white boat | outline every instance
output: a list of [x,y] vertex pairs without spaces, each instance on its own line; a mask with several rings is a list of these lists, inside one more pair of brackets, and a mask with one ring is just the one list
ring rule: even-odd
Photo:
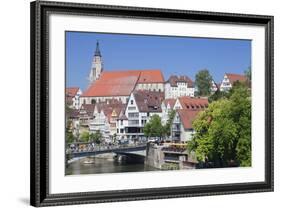
[[95,163],[93,159],[88,159],[84,161],[83,160],[83,164],[94,164]]

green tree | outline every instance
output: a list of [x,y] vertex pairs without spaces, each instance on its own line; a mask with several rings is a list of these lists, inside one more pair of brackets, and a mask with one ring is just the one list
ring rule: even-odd
[[251,82],[251,67],[248,67],[248,69],[244,71],[244,75],[246,76],[248,81]]
[[74,136],[71,132],[67,132],[66,135],[66,142],[69,143],[73,143],[75,141],[75,137]]
[[66,143],[73,143],[75,140],[75,138],[72,132],[71,125],[72,125],[72,121],[71,120],[67,120],[66,125],[66,133],[65,131],[66,139]]
[[220,99],[228,97],[227,96],[227,92],[218,90],[208,98],[209,103],[213,103],[211,102],[216,101]]
[[193,123],[194,128],[196,133],[194,135],[192,139],[188,144],[189,151],[195,151],[198,160],[204,162],[208,160],[214,162],[219,167],[227,166],[232,161],[236,161],[241,166],[251,166],[251,100],[248,88],[244,85],[239,85],[234,86],[229,98],[222,98],[216,101],[212,102],[206,110],[200,113]]
[[65,114],[66,120],[68,120],[73,110],[74,109],[72,109],[67,105],[65,105]]
[[150,122],[146,123],[143,129],[144,135],[148,137],[158,137],[162,138],[164,136],[165,132],[165,130],[161,122],[161,118],[157,115],[153,115],[149,121]]
[[171,134],[171,128],[173,120],[175,116],[176,111],[175,110],[171,110],[168,115],[168,119],[166,124],[164,126],[164,133],[166,136],[170,136]]
[[212,77],[207,69],[203,69],[205,70],[200,70],[196,75],[195,80],[195,84],[197,88],[199,97],[200,96],[206,96],[210,95],[211,91],[211,84],[213,79],[212,78]]
[[80,141],[85,142],[89,142],[90,140],[90,135],[88,131],[84,131],[80,136]]
[[236,153],[237,159],[239,162],[241,166],[250,166],[251,164],[251,96],[250,91],[245,83],[241,83],[241,84],[234,86],[233,89],[232,93],[229,99],[231,100],[230,107],[231,107],[230,116],[237,125],[237,133],[238,131],[237,138]]
[[99,130],[97,131],[93,134],[92,140],[93,139],[92,141],[97,144],[100,144],[101,143],[102,135],[102,134]]
[[115,132],[113,135],[113,143],[116,143],[117,138],[117,134]]
[[[212,95],[208,98],[208,100],[211,104],[214,101],[216,101],[223,98],[230,98],[232,95],[236,90],[237,89],[241,87],[246,89],[247,88],[249,87],[247,80],[246,82],[235,81],[233,84],[233,87],[228,91],[222,91],[218,90]],[[249,92],[250,94],[250,91]]]
[[248,69],[244,71],[244,75],[245,75],[247,79],[245,83],[248,88],[251,88],[251,84],[252,80],[251,81],[252,77],[251,72],[251,67],[248,67]]

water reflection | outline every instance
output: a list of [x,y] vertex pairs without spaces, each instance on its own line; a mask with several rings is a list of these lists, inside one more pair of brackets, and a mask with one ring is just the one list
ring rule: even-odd
[[66,170],[66,175],[72,175],[87,174],[108,173],[130,172],[137,172],[148,171],[159,170],[152,167],[146,165],[142,162],[138,162],[136,161],[132,163],[131,161],[120,161],[116,158],[100,158],[93,157],[89,158],[84,158],[73,162],[67,165]]

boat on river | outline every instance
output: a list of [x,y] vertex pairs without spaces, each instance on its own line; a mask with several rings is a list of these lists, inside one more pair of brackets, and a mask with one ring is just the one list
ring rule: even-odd
[[94,159],[88,159],[84,161],[83,160],[83,164],[94,164],[95,163]]

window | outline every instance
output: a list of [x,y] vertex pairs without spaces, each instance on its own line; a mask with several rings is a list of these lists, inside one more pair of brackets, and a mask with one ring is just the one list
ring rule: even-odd
[[146,120],[141,120],[141,124],[143,125],[146,124]]
[[139,121],[137,120],[129,120],[129,125],[138,125],[139,123]]
[[120,121],[121,125],[123,125],[123,120]]
[[147,114],[148,118],[150,114],[148,111]]
[[124,133],[124,129],[120,129],[120,133]]
[[95,104],[96,103],[95,99],[92,99],[91,102],[91,104]]
[[132,99],[130,103],[131,103],[132,106],[133,104],[133,100]]
[[128,110],[136,110],[136,107],[128,107]]
[[117,133],[119,133],[119,129],[117,127]]
[[131,118],[138,118],[139,117],[139,113],[128,113],[128,117]]
[[83,104],[86,104],[86,99],[84,99],[83,102]]

